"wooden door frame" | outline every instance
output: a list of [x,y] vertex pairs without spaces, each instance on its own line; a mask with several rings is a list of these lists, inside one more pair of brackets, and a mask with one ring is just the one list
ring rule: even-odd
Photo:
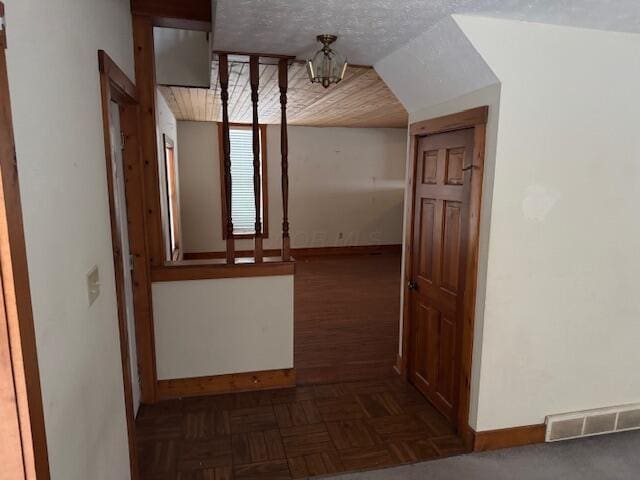
[[418,143],[421,137],[470,128],[474,128],[474,143],[471,173],[469,213],[467,226],[468,246],[466,254],[465,279],[462,302],[463,310],[461,315],[462,323],[461,343],[456,364],[459,381],[455,388],[458,392],[457,421],[456,427],[466,446],[471,449],[473,445],[474,432],[469,425],[470,393],[477,279],[478,245],[485,148],[486,126],[488,114],[488,105],[461,112],[415,123],[409,125],[409,180],[408,189],[409,195],[405,209],[406,227],[404,243],[404,262],[402,328],[402,353],[398,362],[398,367],[402,376],[408,379],[408,363],[411,357],[411,345],[410,338],[412,329],[411,306],[411,292],[408,286],[413,277],[413,254],[414,222]]
[[[122,261],[122,247],[115,205],[115,186],[113,182],[110,119],[109,109],[111,100],[118,104],[120,113],[120,127],[123,134],[124,147],[122,156],[130,250],[133,261],[132,283],[136,336],[136,347],[139,358],[152,353],[146,351],[147,344],[145,340],[149,334],[153,336],[151,319],[152,313],[150,283],[150,272],[147,260],[148,256],[144,226],[144,207],[143,180],[140,141],[140,118],[137,91],[135,86],[105,52],[101,50],[98,53],[107,179],[110,213],[120,344],[131,474],[132,480],[139,479],[135,429],[135,414],[133,410],[132,386],[127,319],[126,314],[124,272]],[[138,365],[142,380],[142,391],[155,397],[155,359],[153,359],[151,372],[143,370],[148,364],[139,360]],[[153,381],[147,383],[145,374],[150,375]]]
[[6,61],[6,30],[4,23],[4,4],[0,1],[0,16],[4,24],[0,30],[0,343],[0,370],[2,381],[0,385],[0,412],[2,424],[0,439],[0,456],[3,472],[11,478],[30,480],[48,480],[50,475],[42,399],[31,298],[15,148]]

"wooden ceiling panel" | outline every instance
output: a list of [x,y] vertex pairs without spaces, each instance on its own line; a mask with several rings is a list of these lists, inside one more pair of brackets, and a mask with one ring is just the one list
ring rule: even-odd
[[[368,67],[349,67],[343,81],[326,89],[319,85],[309,83],[304,63],[293,63],[289,68],[289,81],[287,111],[288,122],[292,125],[365,127],[407,127],[408,113],[375,71]],[[160,90],[177,120],[210,121],[221,121],[220,91],[217,76],[217,62],[212,62],[212,89],[205,89],[169,86],[160,86]],[[229,116],[231,122],[251,123],[252,113],[248,62],[229,62]],[[276,124],[280,122],[280,94],[278,84],[277,65],[260,65],[259,118],[261,123]]]

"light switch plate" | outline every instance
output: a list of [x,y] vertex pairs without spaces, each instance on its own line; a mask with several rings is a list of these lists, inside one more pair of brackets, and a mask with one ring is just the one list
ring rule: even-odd
[[87,288],[89,305],[91,306],[95,301],[98,297],[100,293],[100,283],[98,266],[96,264],[87,274]]

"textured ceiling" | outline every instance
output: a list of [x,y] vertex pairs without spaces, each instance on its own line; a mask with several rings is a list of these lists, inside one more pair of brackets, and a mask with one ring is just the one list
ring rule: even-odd
[[220,50],[296,55],[302,59],[317,49],[314,36],[321,33],[339,34],[337,47],[346,54],[351,64],[371,65],[429,29],[445,17],[455,13],[477,14],[523,20],[617,31],[640,32],[640,0],[214,0],[215,16],[214,49]]

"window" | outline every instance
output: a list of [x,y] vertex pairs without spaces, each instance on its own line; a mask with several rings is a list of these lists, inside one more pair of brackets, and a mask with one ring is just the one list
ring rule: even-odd
[[[255,234],[255,214],[253,156],[253,133],[251,125],[230,124],[229,130],[232,186],[232,218],[234,229],[234,238],[253,238]],[[260,125],[260,162],[261,184],[261,219],[264,239],[268,237],[267,176],[266,135],[266,125]],[[222,123],[219,123],[219,150],[221,179],[222,207],[222,226],[223,238],[226,238],[226,199],[224,187],[224,160]]]

